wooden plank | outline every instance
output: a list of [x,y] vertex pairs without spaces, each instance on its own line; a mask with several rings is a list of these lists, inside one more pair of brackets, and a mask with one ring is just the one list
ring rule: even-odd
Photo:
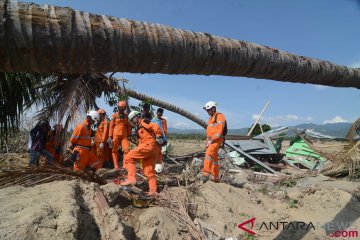
[[259,116],[256,120],[252,127],[248,133],[247,136],[250,136],[251,134],[258,122],[261,118],[263,114],[267,108],[270,103],[270,101],[267,101]]

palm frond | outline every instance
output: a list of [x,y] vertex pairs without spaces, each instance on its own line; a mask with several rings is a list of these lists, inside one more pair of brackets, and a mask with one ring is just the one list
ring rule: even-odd
[[15,185],[21,185],[27,187],[38,185],[43,183],[47,183],[55,181],[64,180],[80,179],[88,181],[97,183],[103,185],[107,183],[106,181],[96,174],[87,171],[83,172],[75,172],[71,169],[60,166],[54,165],[50,165],[33,168],[26,168],[18,170],[5,173],[0,175],[0,188],[3,188]]
[[358,135],[360,135],[360,118],[358,118],[352,125],[346,137],[347,137],[351,146],[354,145],[354,138]]
[[37,97],[37,86],[42,80],[49,75],[41,74],[17,73],[8,73],[0,72],[0,129],[1,147],[3,147],[4,140],[6,141],[11,130],[13,131],[18,129],[19,124],[21,115],[24,111],[24,103],[28,102]]

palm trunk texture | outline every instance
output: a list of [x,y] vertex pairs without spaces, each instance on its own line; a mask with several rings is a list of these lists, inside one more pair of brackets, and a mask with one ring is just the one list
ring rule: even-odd
[[186,74],[238,76],[269,79],[288,82],[320,84],[337,87],[351,87],[360,88],[360,70],[337,65],[326,61],[296,55],[269,47],[256,44],[213,35],[206,33],[188,31],[161,25],[83,12],[69,8],[5,0],[0,0],[0,71],[13,72],[70,73],[115,72]]
[[191,113],[179,107],[172,104],[152,97],[135,91],[130,89],[126,89],[127,95],[138,100],[142,101],[149,102],[152,104],[178,114],[198,124],[204,128],[206,129],[207,127],[207,123],[203,120]]

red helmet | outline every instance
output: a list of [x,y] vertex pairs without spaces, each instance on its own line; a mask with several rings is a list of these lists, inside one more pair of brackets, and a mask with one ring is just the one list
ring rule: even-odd
[[96,111],[100,114],[106,114],[106,111],[103,109],[101,108]]
[[127,109],[126,108],[126,101],[121,101],[118,103],[118,107],[123,110]]

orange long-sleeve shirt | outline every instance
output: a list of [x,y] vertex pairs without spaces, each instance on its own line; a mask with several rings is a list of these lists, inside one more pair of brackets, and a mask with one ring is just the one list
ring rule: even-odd
[[110,122],[109,136],[112,137],[114,136],[127,137],[131,135],[131,126],[128,119],[128,114],[126,113],[118,114],[120,113],[116,113],[112,115],[112,118]]
[[95,135],[95,143],[105,143],[107,140],[109,136],[109,123],[106,118],[102,120],[102,121],[98,127],[97,131]]
[[[224,136],[222,136],[226,120],[224,115],[221,113],[216,112],[213,116],[209,118],[208,123],[207,129],[206,134],[207,132],[207,139],[210,140],[215,141],[223,137]],[[215,120],[216,117],[216,122]]]
[[138,131],[139,140],[139,144],[144,144],[148,143],[151,144],[155,143],[155,137],[160,137],[162,136],[162,132],[160,127],[158,124],[154,123],[147,119],[141,119],[139,125],[140,127]]
[[70,139],[70,143],[84,146],[91,147],[91,129],[87,120],[84,120],[82,124],[78,124],[75,128],[72,135]]

